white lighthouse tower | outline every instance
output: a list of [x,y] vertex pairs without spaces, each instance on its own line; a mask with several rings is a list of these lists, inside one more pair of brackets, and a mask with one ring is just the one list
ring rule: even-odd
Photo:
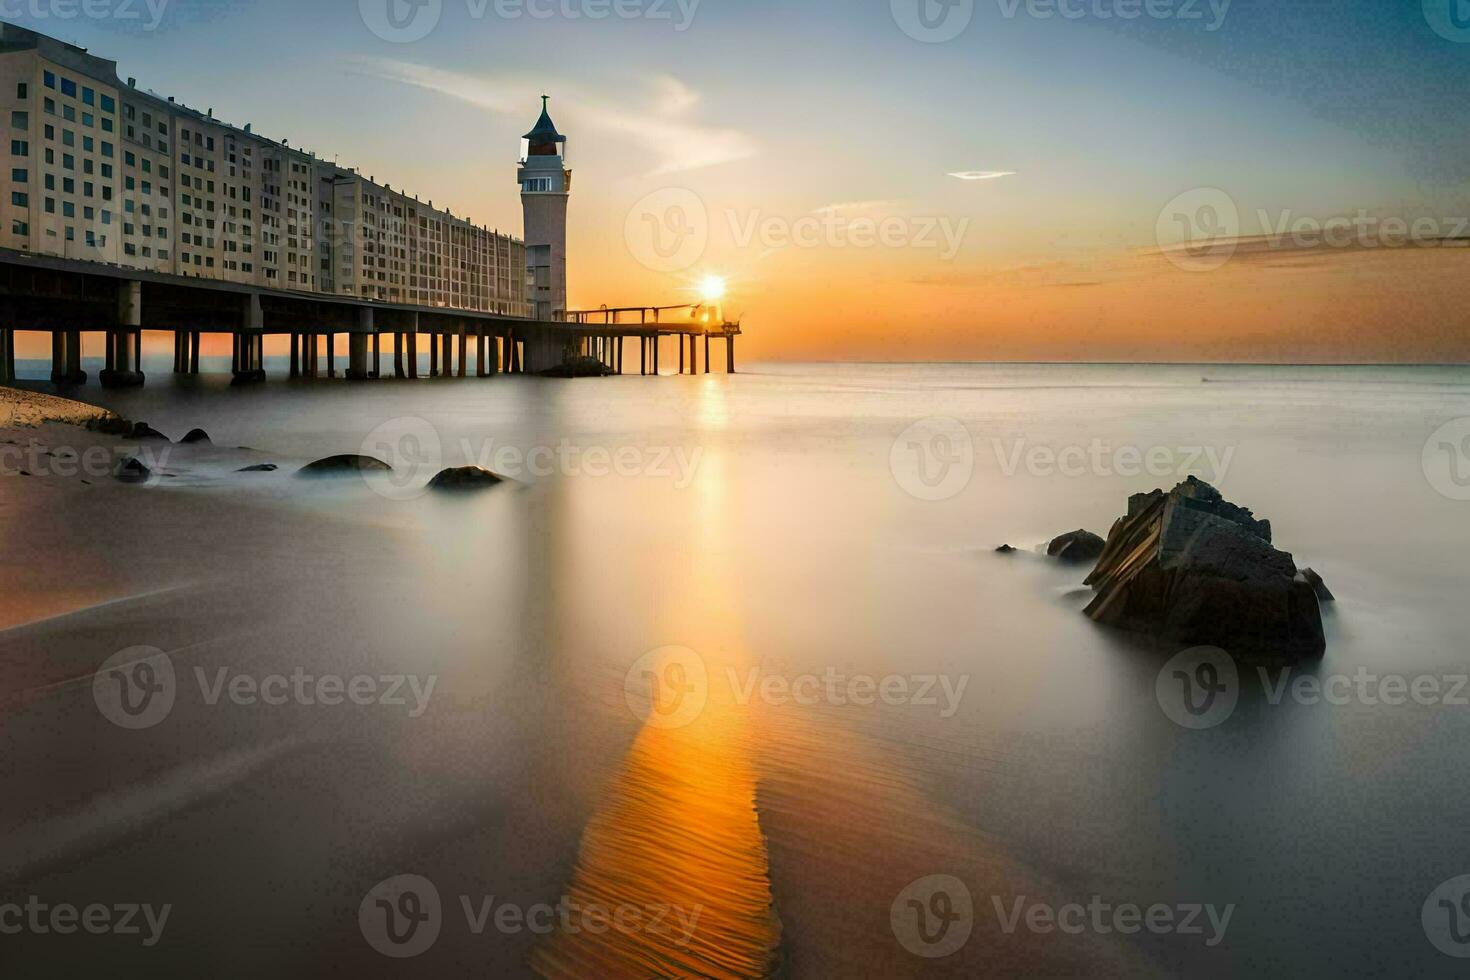
[[534,280],[532,299],[535,318],[539,320],[562,320],[567,310],[567,212],[572,173],[566,166],[566,138],[558,132],[548,113],[549,96],[542,96],[543,106],[540,117],[533,129],[524,136],[518,178],[521,189],[528,266]]

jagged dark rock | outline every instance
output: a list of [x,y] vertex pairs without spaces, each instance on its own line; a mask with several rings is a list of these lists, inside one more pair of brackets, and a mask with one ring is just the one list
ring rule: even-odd
[[1010,554],[1015,553],[1017,549],[1008,544],[1004,544],[994,550],[998,554]]
[[262,473],[275,472],[279,469],[276,464],[265,463],[244,467],[235,472],[242,473]]
[[142,483],[148,481],[152,476],[152,471],[136,457],[130,457],[119,464],[115,474],[116,479],[125,483]]
[[1068,562],[1087,562],[1094,561],[1102,555],[1106,542],[1102,537],[1086,530],[1077,530],[1060,536],[1052,540],[1048,547],[1048,555]]
[[429,489],[437,491],[452,492],[477,491],[492,488],[506,481],[503,478],[476,465],[443,470],[432,479],[428,485]]
[[351,454],[344,454],[330,457],[315,461],[298,470],[298,476],[328,476],[347,475],[371,472],[391,472],[392,466],[375,458]]
[[184,436],[180,440],[180,444],[211,444],[211,439],[205,431],[198,428],[191,430]]
[[1215,488],[1192,477],[1167,493],[1161,490],[1130,497],[1128,514],[1113,526],[1102,555],[1086,583],[1097,592],[1085,613],[1096,622],[1181,644],[1218,646],[1232,653],[1293,660],[1318,657],[1326,650],[1319,602],[1313,586],[1298,571],[1291,555],[1272,547],[1270,523],[1225,500]]
[[1320,575],[1313,568],[1305,568],[1298,574],[1312,586],[1319,600],[1326,602],[1335,602],[1335,596],[1329,589]]

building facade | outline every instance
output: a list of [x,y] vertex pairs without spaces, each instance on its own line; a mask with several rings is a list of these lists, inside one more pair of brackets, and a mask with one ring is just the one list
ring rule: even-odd
[[28,29],[0,23],[0,247],[178,275],[196,276],[286,290],[354,296],[387,302],[531,316],[525,244],[301,150],[228,123],[118,79],[115,63]]

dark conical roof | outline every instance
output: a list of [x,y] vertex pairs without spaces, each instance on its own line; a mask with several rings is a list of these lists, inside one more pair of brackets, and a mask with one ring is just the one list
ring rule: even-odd
[[540,117],[535,126],[524,138],[535,143],[562,143],[566,141],[565,137],[558,133],[555,125],[551,119],[547,107],[549,96],[542,95],[543,107]]

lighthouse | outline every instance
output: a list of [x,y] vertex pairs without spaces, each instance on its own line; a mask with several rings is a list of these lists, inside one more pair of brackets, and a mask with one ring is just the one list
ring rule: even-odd
[[566,166],[566,137],[560,134],[549,115],[549,96],[542,95],[543,105],[540,117],[532,130],[523,137],[518,177],[522,198],[527,262],[534,284],[531,298],[534,306],[534,317],[539,320],[563,320],[567,309],[566,236],[568,203],[572,174]]

